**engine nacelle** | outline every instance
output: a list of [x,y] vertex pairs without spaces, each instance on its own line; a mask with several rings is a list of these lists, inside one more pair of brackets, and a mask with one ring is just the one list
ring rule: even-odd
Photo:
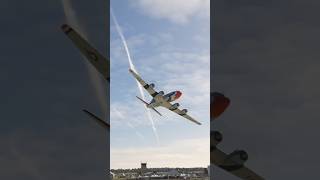
[[216,146],[223,140],[223,136],[220,132],[216,131],[211,131],[210,134],[210,146]]
[[161,91],[157,94],[163,96],[164,95],[164,91]]
[[150,87],[154,88],[155,86],[156,85],[152,83],[148,85],[150,86],[148,87]]
[[183,115],[187,113],[189,111],[187,109],[183,109],[182,111]]
[[173,106],[173,107],[177,108],[181,105],[179,103],[175,103]]
[[220,93],[214,92],[215,93],[211,93],[211,101],[210,110],[211,118],[215,119],[219,117],[227,108],[230,104],[230,99],[224,96],[224,95]]
[[235,163],[239,165],[241,165],[245,163],[248,159],[248,155],[247,152],[246,152],[243,150],[235,150],[235,151],[228,155],[228,159],[229,157],[231,161],[232,160]]
[[179,103],[177,103],[173,104],[170,108],[170,110],[173,110],[171,111],[175,110],[180,106]]

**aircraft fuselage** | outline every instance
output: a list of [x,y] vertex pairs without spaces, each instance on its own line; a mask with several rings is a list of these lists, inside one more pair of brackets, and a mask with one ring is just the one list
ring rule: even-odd
[[163,95],[159,94],[153,98],[147,106],[149,108],[153,107],[153,108],[161,106],[164,101],[171,102],[176,100],[183,94],[179,91],[174,91],[169,93],[165,95]]

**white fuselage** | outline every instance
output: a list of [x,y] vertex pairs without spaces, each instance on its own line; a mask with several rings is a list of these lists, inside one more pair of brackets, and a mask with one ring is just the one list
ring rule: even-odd
[[151,107],[155,108],[156,107],[162,106],[162,103],[166,101],[169,102],[175,101],[176,100],[180,97],[182,93],[179,91],[174,91],[165,95],[163,95],[159,94],[154,97],[147,106],[147,107],[151,108]]

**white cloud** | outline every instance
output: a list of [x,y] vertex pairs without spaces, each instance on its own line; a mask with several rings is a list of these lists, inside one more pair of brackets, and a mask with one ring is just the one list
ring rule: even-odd
[[110,112],[111,122],[113,127],[126,126],[128,126],[134,128],[144,126],[148,126],[149,124],[149,120],[148,122],[143,108],[143,105],[135,101],[128,103],[116,102],[112,102],[111,105]]
[[140,162],[147,162],[149,167],[206,167],[209,163],[210,156],[209,152],[210,148],[210,141],[209,136],[208,138],[204,138],[183,140],[179,140],[172,143],[161,146],[151,147],[122,148],[115,148],[111,149],[111,168],[115,169],[120,168],[136,168],[140,166]]
[[187,23],[190,19],[191,18],[195,16],[205,17],[209,17],[210,13],[210,0],[155,0],[138,0],[136,6],[138,6],[140,10],[144,13],[151,16],[152,17],[160,19],[167,19],[171,21],[172,22],[182,24]]

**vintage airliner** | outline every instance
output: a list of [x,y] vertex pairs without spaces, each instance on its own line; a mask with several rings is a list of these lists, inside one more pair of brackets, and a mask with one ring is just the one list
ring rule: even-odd
[[202,124],[187,114],[187,109],[184,109],[180,110],[179,107],[179,103],[176,103],[172,104],[170,103],[178,99],[182,94],[180,91],[174,91],[167,94],[164,94],[163,90],[158,92],[154,90],[155,85],[151,83],[151,84],[146,83],[134,70],[130,69],[128,70],[141,85],[153,98],[149,103],[145,102],[144,100],[139,97],[136,97],[145,104],[147,108],[149,108],[153,110],[160,115],[162,115],[154,108],[160,107],[164,107],[195,123],[199,125],[201,125]]

